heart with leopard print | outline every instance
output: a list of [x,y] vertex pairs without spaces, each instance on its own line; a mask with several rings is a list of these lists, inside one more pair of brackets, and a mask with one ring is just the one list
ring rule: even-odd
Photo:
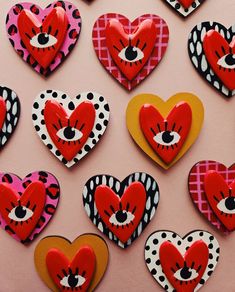
[[139,236],[149,223],[155,214],[159,200],[159,190],[157,182],[149,175],[145,173],[140,173],[136,172],[128,176],[121,182],[115,177],[108,175],[96,175],[89,179],[85,185],[83,192],[83,204],[88,216],[101,232],[107,236],[119,246],[125,248],[132,244],[133,241],[139,237]]
[[119,14],[109,13],[99,17],[95,24],[94,24],[92,36],[94,48],[98,58],[107,71],[120,83],[127,89],[131,90],[147,77],[159,63],[163,57],[168,46],[169,34],[168,26],[164,20],[158,16],[151,14],[146,14],[139,17],[132,22],[129,21],[126,17]]
[[32,119],[36,130],[41,139],[54,155],[68,167],[70,167],[77,163],[96,145],[104,133],[108,124],[109,118],[109,108],[108,104],[102,95],[93,92],[89,92],[78,94],[75,98],[71,99],[68,95],[60,91],[52,90],[47,90],[40,93],[36,98],[33,105]]
[[234,26],[232,26],[228,29],[221,24],[216,22],[211,22],[203,22],[195,26],[189,35],[188,46],[188,50],[189,56],[194,66],[200,75],[218,91],[226,97],[232,97],[235,93],[235,47],[234,38],[235,34],[234,30]]
[[17,175],[10,173],[0,173],[0,219],[1,227],[15,239],[22,243],[27,244],[34,240],[44,229],[54,215],[60,198],[60,187],[56,178],[48,172],[42,171],[36,171],[29,174],[23,179],[19,178]]
[[6,22],[6,27],[9,39],[12,45],[18,54],[25,61],[37,72],[46,77],[50,75],[67,57],[74,47],[79,37],[81,26],[81,19],[79,11],[72,3],[65,1],[57,1],[50,4],[44,9],[32,3],[25,2],[16,4],[11,8],[7,15]]
[[164,1],[170,5],[180,16],[185,17],[189,16],[190,15],[196,10],[198,9],[200,5],[204,3],[207,0],[162,0]]
[[14,132],[17,126],[20,115],[20,103],[19,99],[17,95],[14,91],[9,88],[0,86],[0,148],[4,148],[3,147],[8,141]]
[[207,281],[214,271],[219,260],[220,250],[219,244],[215,237],[210,233],[206,231],[200,230],[193,231],[189,233],[182,238],[177,234],[171,231],[160,230],[153,233],[147,239],[145,246],[145,261],[148,268],[153,277],[164,290],[170,292],[176,291],[181,292],[191,292],[199,290]]

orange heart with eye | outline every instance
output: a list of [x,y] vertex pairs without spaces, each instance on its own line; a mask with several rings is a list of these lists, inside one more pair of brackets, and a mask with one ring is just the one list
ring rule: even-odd
[[135,97],[129,102],[126,112],[126,119],[127,127],[133,139],[143,151],[162,167],[167,169],[174,165],[186,152],[194,142],[199,134],[203,123],[204,115],[204,110],[203,105],[197,96],[189,93],[178,93],[166,101],[163,101],[160,97],[149,94],[142,94]]
[[227,88],[231,91],[235,89],[235,41],[233,41],[229,44],[222,35],[218,32],[214,30],[209,30],[206,34],[203,40],[203,47],[207,60],[214,72]]
[[51,11],[45,18],[42,23],[30,10],[24,9],[22,10],[18,18],[18,27],[20,36],[25,46],[32,57],[45,69],[50,65],[56,56],[64,41],[67,32],[68,24],[68,18],[65,10],[61,7],[54,7]]

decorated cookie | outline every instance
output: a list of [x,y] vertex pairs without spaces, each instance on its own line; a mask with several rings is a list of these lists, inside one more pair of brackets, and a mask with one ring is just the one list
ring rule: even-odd
[[70,167],[77,163],[96,145],[104,133],[108,124],[109,118],[109,107],[104,97],[97,93],[89,92],[78,94],[75,98],[71,99],[68,95],[60,91],[52,90],[47,90],[40,93],[36,98],[33,105],[32,117],[35,128],[38,134],[44,143],[54,155],[68,167]]
[[147,77],[160,62],[164,55],[168,44],[169,36],[168,26],[164,20],[158,16],[150,14],[143,15],[131,22],[124,16],[113,13],[109,13],[99,17],[97,21],[95,22],[92,35],[94,48],[98,58],[107,71],[120,83],[127,89],[131,90]]
[[57,179],[50,173],[43,171],[36,171],[29,174],[23,179],[19,178],[17,175],[9,173],[0,173],[0,223],[1,227],[17,240],[23,243],[28,243],[34,240],[41,232],[52,218],[56,210],[59,201],[60,193],[60,188]]
[[79,36],[81,28],[81,19],[79,11],[72,3],[65,1],[56,1],[43,9],[35,4],[26,2],[15,4],[10,10],[7,15],[6,22],[6,27],[9,39],[12,45],[18,54],[25,61],[37,72],[45,76],[50,75],[65,59],[75,46]]
[[235,164],[234,164],[228,168],[224,165],[215,161],[208,161],[204,160],[197,163],[193,166],[189,174],[188,186],[191,198],[198,209],[207,219],[210,223],[222,232],[227,233],[235,230]]
[[86,184],[83,191],[83,199],[84,207],[89,217],[102,233],[109,237],[109,239],[114,241],[120,247],[125,248],[132,244],[132,243],[142,232],[154,216],[159,200],[159,190],[157,182],[149,175],[145,173],[137,173],[139,172],[128,175],[121,183],[116,177],[108,175],[96,175],[89,179]]
[[163,0],[166,2],[176,11],[178,12],[178,14],[184,17],[186,17],[188,16],[196,10],[199,6],[205,2],[205,0]]
[[6,87],[1,87],[0,85],[0,148],[2,148],[7,142],[13,133],[18,123],[18,122],[20,115],[20,102],[16,93],[10,89]]
[[219,23],[215,22],[203,22],[194,27],[189,36],[188,47],[189,56],[192,62],[199,74],[221,93],[227,97],[232,97],[235,93],[235,54],[234,35],[235,37],[234,25],[227,29]]
[[203,123],[204,115],[204,111],[202,103],[197,96],[190,93],[178,93],[165,102],[160,97],[149,94],[142,94],[134,97],[129,103],[126,112],[126,119],[127,127],[132,137],[139,147],[151,158],[162,167],[166,169],[170,168],[173,165],[182,157],[195,141],[200,132]]
[[100,237],[94,234],[83,234],[72,242],[71,242],[65,238],[58,236],[52,236],[46,237],[40,241],[36,247],[34,256],[35,266],[39,275],[51,291],[55,292],[62,291],[73,291],[90,292],[94,290],[101,280],[106,270],[108,263],[109,253],[108,248],[104,240]]
[[199,290],[205,283],[213,273],[219,259],[220,249],[219,244],[215,237],[210,233],[202,230],[195,231],[191,232],[182,238],[176,233],[169,231],[157,231],[151,234],[146,241],[145,250],[145,260],[148,268],[153,277],[164,290],[170,292],[176,291],[179,292],[194,292]]

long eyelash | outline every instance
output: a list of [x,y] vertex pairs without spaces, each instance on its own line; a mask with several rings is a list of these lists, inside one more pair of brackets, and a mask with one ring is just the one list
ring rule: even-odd
[[47,34],[49,34],[50,35],[52,28],[50,25],[48,28],[48,30]]
[[140,39],[138,39],[136,43],[136,46],[137,48],[140,42]]
[[216,51],[215,52],[216,56],[220,59],[221,58],[220,54]]
[[153,128],[150,128],[150,129],[154,136],[156,136],[156,134]]
[[[117,48],[114,44],[113,48],[117,50],[119,52],[120,52],[119,48]],[[122,59],[121,60],[122,62]]]
[[157,126],[160,133],[161,131],[160,124],[158,122]]
[[146,48],[147,44],[145,43],[141,49],[143,52],[145,48]]
[[226,53],[225,48],[222,46],[221,48],[225,56]]
[[178,135],[182,129],[182,127],[181,125],[178,131]]
[[225,198],[224,193],[221,191],[220,193],[223,199]]
[[219,204],[220,200],[214,195],[213,197],[215,201],[217,201]]
[[123,47],[124,49],[125,47],[125,46],[122,40],[120,38],[120,42]]
[[82,131],[83,127],[84,129],[85,124],[82,124],[82,125],[79,130]]
[[165,122],[165,131],[167,131],[168,126],[168,122],[166,120]]
[[57,37],[59,30],[57,29],[54,35],[54,37]]
[[232,195],[232,190],[233,189],[229,188],[229,197],[233,196]]

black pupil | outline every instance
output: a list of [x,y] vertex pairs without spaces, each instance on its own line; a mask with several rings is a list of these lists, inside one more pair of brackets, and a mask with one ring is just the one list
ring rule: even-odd
[[166,131],[162,134],[162,138],[163,142],[168,143],[172,142],[174,138],[174,135],[170,132],[172,131]]
[[22,206],[17,206],[15,210],[15,213],[16,217],[20,218],[20,219],[24,218],[26,214],[26,210],[25,209],[24,211]]
[[70,274],[68,278],[68,282],[69,286],[73,288],[77,286],[78,284],[78,277],[77,279],[75,274]]
[[115,215],[118,222],[122,223],[126,221],[127,217],[127,213],[124,211],[119,210]]
[[225,201],[225,205],[228,210],[234,210],[235,208],[235,197],[228,197]]
[[229,65],[235,65],[235,55],[231,54],[228,54],[225,58],[225,62]]
[[186,280],[190,278],[192,274],[192,272],[190,272],[188,267],[187,266],[183,266],[185,267],[182,269],[181,268],[180,275],[183,279],[187,279]]
[[132,61],[136,59],[138,54],[136,49],[135,47],[135,51],[133,46],[128,46],[125,51],[125,56],[127,60]]
[[44,33],[40,33],[38,36],[38,42],[40,45],[44,45],[48,43],[49,41],[49,35]]
[[65,128],[64,131],[64,135],[66,139],[73,139],[75,136],[75,130],[71,127],[69,126]]

